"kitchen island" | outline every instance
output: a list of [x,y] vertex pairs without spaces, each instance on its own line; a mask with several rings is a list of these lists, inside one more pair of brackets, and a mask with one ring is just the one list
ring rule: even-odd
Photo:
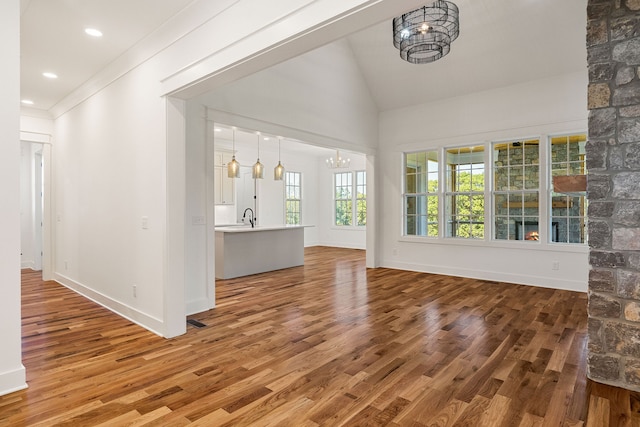
[[215,227],[215,278],[220,279],[228,279],[302,265],[304,264],[304,226],[297,225],[265,226],[258,226],[254,227],[240,225],[238,226],[229,226]]

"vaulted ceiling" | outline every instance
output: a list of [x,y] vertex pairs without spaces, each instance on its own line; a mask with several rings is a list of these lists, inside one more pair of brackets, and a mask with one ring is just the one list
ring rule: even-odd
[[[415,65],[402,61],[392,43],[390,20],[351,34],[348,41],[378,109],[382,111],[572,72],[586,71],[586,0],[456,0],[460,13],[460,36],[453,44],[449,55],[431,64]],[[33,108],[48,110],[187,6],[193,0],[22,0],[21,33],[21,98],[33,100]],[[102,38],[93,38],[83,33],[86,27],[96,27],[104,33]],[[46,71],[56,72],[58,78],[50,81],[41,75]]]

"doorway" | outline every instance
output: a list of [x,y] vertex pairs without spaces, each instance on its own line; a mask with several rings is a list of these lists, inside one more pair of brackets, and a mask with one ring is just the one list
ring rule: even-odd
[[44,175],[43,144],[29,141],[21,141],[21,183],[20,187],[21,197],[21,268],[28,268],[38,271],[43,269],[43,222],[44,192],[43,179]]

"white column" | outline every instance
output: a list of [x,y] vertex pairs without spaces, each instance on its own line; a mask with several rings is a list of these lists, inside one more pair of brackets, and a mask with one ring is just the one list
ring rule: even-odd
[[20,135],[20,53],[19,44],[20,4],[19,0],[3,0],[0,4],[0,51],[3,57],[0,69],[0,197],[3,201],[0,205],[0,278],[0,310],[2,317],[0,324],[0,340],[2,347],[0,354],[0,396],[27,387],[25,369],[21,362],[21,317],[20,294]]

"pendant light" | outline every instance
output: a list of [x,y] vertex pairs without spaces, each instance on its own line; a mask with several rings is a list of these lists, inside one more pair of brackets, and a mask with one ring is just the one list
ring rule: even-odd
[[252,173],[252,177],[255,179],[263,179],[264,170],[264,166],[260,163],[259,157],[260,151],[260,132],[257,132],[258,142],[258,155],[256,163],[253,166]]
[[228,178],[240,178],[240,166],[239,162],[235,158],[235,132],[236,128],[234,127],[232,128],[233,140],[232,142],[233,146],[233,152],[232,159],[227,165]]
[[278,137],[278,164],[274,169],[274,180],[283,180],[285,169],[280,160],[280,155],[281,137]]

